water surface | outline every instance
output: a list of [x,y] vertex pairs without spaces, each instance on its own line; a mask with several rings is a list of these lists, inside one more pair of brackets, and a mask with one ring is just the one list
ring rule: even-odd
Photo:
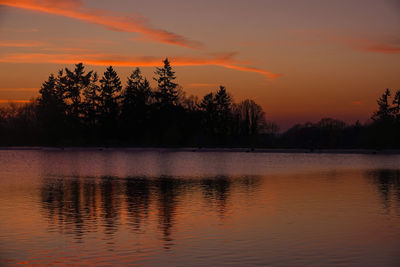
[[87,150],[55,151],[47,150],[0,150],[0,265],[82,265],[215,266],[300,266],[400,266],[400,156],[394,155],[288,154],[259,153],[135,151],[110,149],[105,151]]

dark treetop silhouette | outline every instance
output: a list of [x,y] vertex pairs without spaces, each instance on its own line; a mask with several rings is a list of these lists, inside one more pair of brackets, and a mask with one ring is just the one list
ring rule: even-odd
[[316,123],[298,124],[280,135],[275,124],[267,122],[262,108],[252,100],[247,99],[239,103],[234,103],[232,97],[223,85],[215,92],[211,92],[199,100],[194,96],[187,96],[175,81],[176,77],[169,60],[165,59],[161,68],[156,68],[154,79],[158,85],[152,89],[148,80],[142,76],[140,69],[136,68],[128,78],[125,87],[113,67],[108,67],[101,78],[93,71],[86,71],[82,63],[76,64],[74,70],[65,69],[58,72],[57,76],[51,74],[41,87],[38,98],[22,106],[11,104],[7,107],[0,109],[0,145],[28,145],[93,146],[104,145],[108,146],[197,147],[247,147],[316,148],[400,148],[400,89],[396,92],[392,100],[389,88],[378,100],[378,109],[373,115],[370,121],[364,124],[347,125],[342,121],[326,118]]

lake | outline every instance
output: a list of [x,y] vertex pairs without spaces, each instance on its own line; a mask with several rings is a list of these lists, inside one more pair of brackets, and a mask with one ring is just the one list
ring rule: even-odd
[[142,151],[117,149],[91,150],[78,149],[64,150],[43,149],[39,150],[0,150],[0,266],[31,265],[75,265],[204,266],[400,266],[400,155],[269,153],[206,152],[185,152],[162,150],[146,150]]

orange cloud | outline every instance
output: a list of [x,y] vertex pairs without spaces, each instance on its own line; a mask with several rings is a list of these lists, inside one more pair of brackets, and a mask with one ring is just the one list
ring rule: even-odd
[[207,83],[190,83],[192,84],[188,84],[187,87],[217,87],[218,85],[219,84]]
[[39,29],[35,28],[27,29],[22,29],[6,28],[2,27],[1,31],[4,32],[22,33],[26,33],[39,32]]
[[0,39],[0,47],[24,48],[37,48],[42,51],[46,51],[67,52],[89,52],[91,51],[87,48],[71,47],[55,46],[52,44],[36,41],[15,41],[5,40],[1,41]]
[[369,52],[381,53],[388,54],[400,54],[400,45],[397,46],[384,44],[377,44],[375,45],[359,46],[358,49],[362,51]]
[[130,32],[142,34],[149,39],[157,42],[175,45],[190,48],[201,48],[202,44],[196,41],[190,40],[180,35],[160,29],[156,29],[150,26],[146,19],[142,18],[135,18],[124,16],[107,11],[85,8],[80,0],[0,0],[0,5],[40,12],[66,17],[76,19],[95,24],[100,25],[114,31]]
[[0,99],[0,104],[16,103],[19,104],[29,103],[32,101],[30,100],[24,100],[8,99]]
[[90,50],[86,48],[72,47],[46,47],[39,50],[43,51],[60,52],[90,52]]
[[363,102],[361,101],[356,100],[358,101],[352,101],[351,104],[357,106],[359,106],[363,104]]
[[6,91],[15,92],[19,92],[34,91],[38,91],[38,88],[26,87],[24,88],[0,88],[0,92]]
[[[73,64],[80,62],[89,65],[102,66],[106,66],[110,65],[124,67],[153,67],[160,66],[161,59],[157,57],[146,56],[142,57],[131,57],[102,54],[84,54],[80,55],[72,54],[8,54],[0,57],[0,62],[9,63],[46,63],[69,64]],[[271,80],[282,76],[282,74],[278,74],[262,69],[244,66],[246,62],[238,61],[233,58],[234,54],[223,54],[210,57],[169,57],[174,66],[218,66],[239,71],[257,73],[262,75],[268,79]]]
[[396,42],[393,40],[372,40],[356,38],[336,38],[335,41],[341,44],[347,45],[348,46],[355,50],[363,52],[381,53],[386,54],[399,54],[400,52],[400,43]]
[[224,65],[224,67],[241,71],[248,72],[252,72],[261,74],[267,78],[267,79],[272,80],[283,76],[283,74],[279,74],[275,73],[265,70],[257,68],[249,67],[234,65]]
[[400,54],[400,42],[394,38],[382,38],[381,40],[352,37],[348,37],[336,34],[330,34],[322,32],[315,30],[296,30],[295,33],[301,37],[305,37],[307,40],[302,44],[316,44],[320,43],[325,44],[336,44],[343,45],[349,47],[354,50],[363,52],[367,52],[389,54]]
[[31,41],[0,41],[0,47],[37,47],[44,46],[47,44],[43,42]]

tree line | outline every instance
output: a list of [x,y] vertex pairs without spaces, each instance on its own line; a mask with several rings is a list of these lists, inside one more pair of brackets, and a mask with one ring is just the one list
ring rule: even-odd
[[139,68],[133,69],[124,85],[112,66],[108,67],[100,78],[95,71],[87,71],[82,63],[76,64],[73,70],[64,68],[55,75],[51,74],[41,87],[39,97],[24,105],[20,106],[13,104],[0,109],[0,145],[101,146],[170,147],[244,147],[299,148],[315,149],[322,148],[400,148],[400,89],[392,96],[388,88],[378,100],[378,109],[366,124],[357,123],[350,125],[335,119],[325,118],[317,123],[298,124],[283,133],[279,133],[276,124],[268,122],[260,105],[249,99],[235,103],[231,95],[223,85],[215,91],[209,93],[200,99],[195,96],[187,96],[176,80],[176,75],[168,59],[164,59],[162,67],[156,68],[153,78],[156,86],[152,87]]
[[245,100],[239,103],[234,103],[232,97],[222,85],[219,89],[206,95],[200,100],[194,96],[188,96],[176,82],[175,73],[168,59],[164,59],[162,67],[156,68],[153,78],[157,87],[152,88],[149,81],[142,74],[139,68],[134,69],[124,85],[111,65],[100,78],[95,71],[87,71],[82,63],[76,64],[73,70],[66,68],[59,71],[57,75],[51,74],[39,89],[40,96],[27,105],[21,106],[11,105],[0,110],[0,136],[2,145],[57,145],[66,146],[71,145],[142,146],[257,146],[260,135],[273,131],[274,127],[266,122],[262,108],[252,100]]
[[316,123],[297,124],[281,135],[277,143],[281,147],[291,147],[317,149],[320,148],[346,148],[353,149],[357,148],[374,149],[400,149],[400,90],[396,91],[393,98],[390,89],[386,89],[384,93],[377,99],[378,108],[372,115],[369,121],[363,124],[358,121],[354,124],[349,125],[342,121],[329,118],[325,118]]

